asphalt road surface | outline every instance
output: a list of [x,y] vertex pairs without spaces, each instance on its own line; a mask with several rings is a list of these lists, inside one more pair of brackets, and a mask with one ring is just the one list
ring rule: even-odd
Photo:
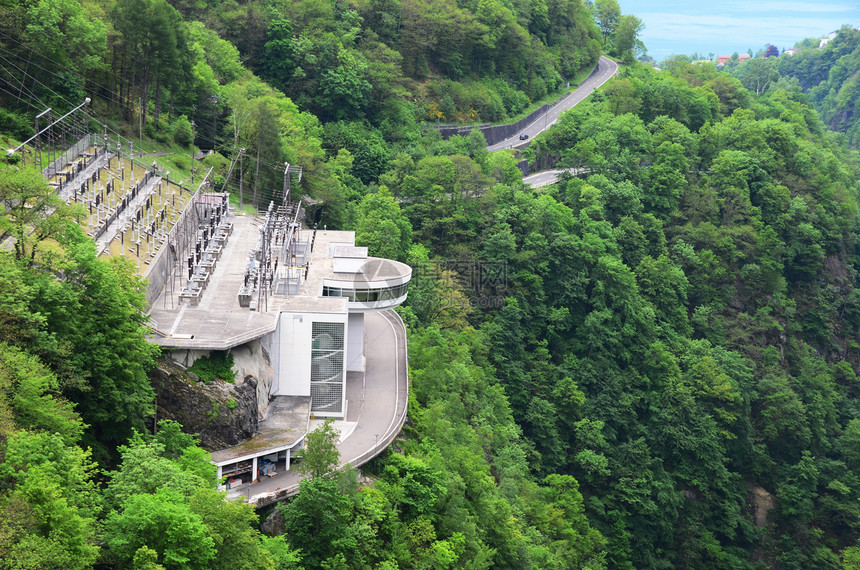
[[[532,138],[551,127],[562,113],[575,106],[618,72],[618,65],[610,59],[601,55],[595,69],[583,83],[574,91],[558,101],[547,113],[510,138],[488,147],[489,152],[509,148],[523,148],[529,144]],[[519,139],[520,134],[527,134],[529,139],[523,140]]]
[[[408,383],[406,333],[403,321],[391,311],[365,313],[365,338],[366,370],[364,374],[347,380],[348,422],[355,426],[337,446],[340,456],[340,467],[349,462],[356,467],[364,464],[385,449],[399,432],[405,419],[408,401]],[[259,506],[271,503],[276,497],[295,493],[303,477],[297,468],[277,473],[273,478],[262,477],[258,483],[242,489],[235,496],[245,495],[249,501]]]
[[549,185],[558,182],[560,174],[567,172],[575,176],[589,173],[589,169],[584,168],[555,169],[536,172],[524,177],[523,182],[535,188]]
[[558,180],[558,175],[563,171],[556,169],[551,170],[546,170],[531,174],[523,178],[523,183],[530,185],[534,188],[540,187],[556,183]]

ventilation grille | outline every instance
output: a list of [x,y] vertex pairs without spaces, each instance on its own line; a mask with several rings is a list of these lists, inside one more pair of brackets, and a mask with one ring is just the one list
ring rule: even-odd
[[313,322],[312,328],[311,381],[311,412],[342,413],[344,382],[343,372],[344,352],[344,323]]

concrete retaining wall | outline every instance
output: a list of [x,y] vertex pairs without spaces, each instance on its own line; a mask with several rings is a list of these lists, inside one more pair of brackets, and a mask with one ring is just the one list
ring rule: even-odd
[[[513,136],[533,122],[544,116],[548,110],[555,106],[558,102],[551,104],[546,104],[519,121],[506,125],[476,125],[454,126],[445,126],[437,128],[446,140],[455,135],[468,136],[472,129],[477,128],[483,133],[488,145],[492,145]],[[565,99],[566,95],[559,100]]]
[[[515,135],[527,126],[543,117],[549,110],[563,101],[573,93],[567,93],[553,103],[544,105],[521,120],[511,124],[503,125],[445,125],[436,127],[440,132],[445,140],[455,135],[468,136],[472,129],[477,128],[484,134],[488,146],[493,145]],[[589,75],[589,78],[598,71],[600,65],[596,65]]]

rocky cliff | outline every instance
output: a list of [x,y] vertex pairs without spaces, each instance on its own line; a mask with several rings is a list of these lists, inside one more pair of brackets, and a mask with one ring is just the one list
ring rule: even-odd
[[257,390],[258,382],[254,376],[245,376],[235,384],[219,381],[206,384],[168,358],[161,358],[155,370],[150,373],[150,379],[157,396],[157,419],[171,419],[181,423],[186,432],[199,433],[202,447],[212,451],[238,444],[257,432],[259,408],[267,406],[267,399],[258,406]]

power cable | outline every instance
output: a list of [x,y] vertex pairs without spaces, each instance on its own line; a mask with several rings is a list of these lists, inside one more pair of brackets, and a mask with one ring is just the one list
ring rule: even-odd
[[[42,109],[44,107],[38,106],[33,104],[30,97],[26,97],[22,99],[25,101],[27,105],[37,111]],[[18,97],[18,95],[0,85],[0,89],[8,94],[12,97]]]
[[[14,73],[1,64],[0,67],[13,79],[19,83],[20,89],[19,94],[10,94],[20,100],[22,94],[25,94],[27,99],[34,99],[44,108],[48,107],[30,88],[25,85],[24,80],[27,76],[26,73],[24,78],[20,78]],[[13,64],[4,58],[3,59],[14,66]],[[29,104],[33,107],[32,103]],[[2,58],[1,54],[0,58]]]
[[[73,107],[76,105],[43,83],[36,77],[30,74],[8,59],[0,53],[0,58],[19,71],[23,74],[25,78],[29,77],[36,83],[38,83],[44,87],[46,91],[52,93]],[[43,105],[46,107],[48,106],[34,94],[32,96],[38,100]],[[22,86],[23,88],[23,80],[21,80]]]
[[[46,56],[45,56],[33,48],[27,46],[17,39],[8,35],[1,30],[0,31],[0,36],[4,37],[8,40],[18,44],[22,49],[34,54],[48,62],[53,62]],[[118,94],[114,91],[92,79],[88,79],[76,71],[68,70],[69,72],[85,82],[88,81],[111,95],[117,96]],[[59,77],[59,74],[55,71],[48,69],[30,61],[29,63],[45,72]]]
[[[1,59],[22,73],[25,78],[29,78],[60,99],[70,105],[74,105],[74,103],[42,82],[36,77],[21,68],[0,54]],[[10,71],[0,64],[2,69],[21,84],[22,89],[27,91],[30,99],[35,99],[43,108],[48,105],[26,87],[23,80],[18,78]],[[26,46],[17,40],[0,31],[0,35],[16,43],[23,48],[46,60],[45,56]],[[279,172],[284,166],[260,159],[260,164]],[[211,144],[213,149],[218,145],[218,141],[200,134],[195,137]],[[92,83],[106,92],[118,98],[118,93],[96,82],[91,80]],[[57,77],[61,77],[58,73],[30,61],[33,66]],[[121,133],[105,125],[106,129],[114,135],[118,141],[121,137]],[[84,109],[83,113],[86,119],[99,120]],[[71,72],[83,81],[88,80],[76,72]],[[18,97],[14,93],[4,90],[11,96]],[[37,108],[30,101],[30,107]],[[234,156],[231,161],[235,160]]]

